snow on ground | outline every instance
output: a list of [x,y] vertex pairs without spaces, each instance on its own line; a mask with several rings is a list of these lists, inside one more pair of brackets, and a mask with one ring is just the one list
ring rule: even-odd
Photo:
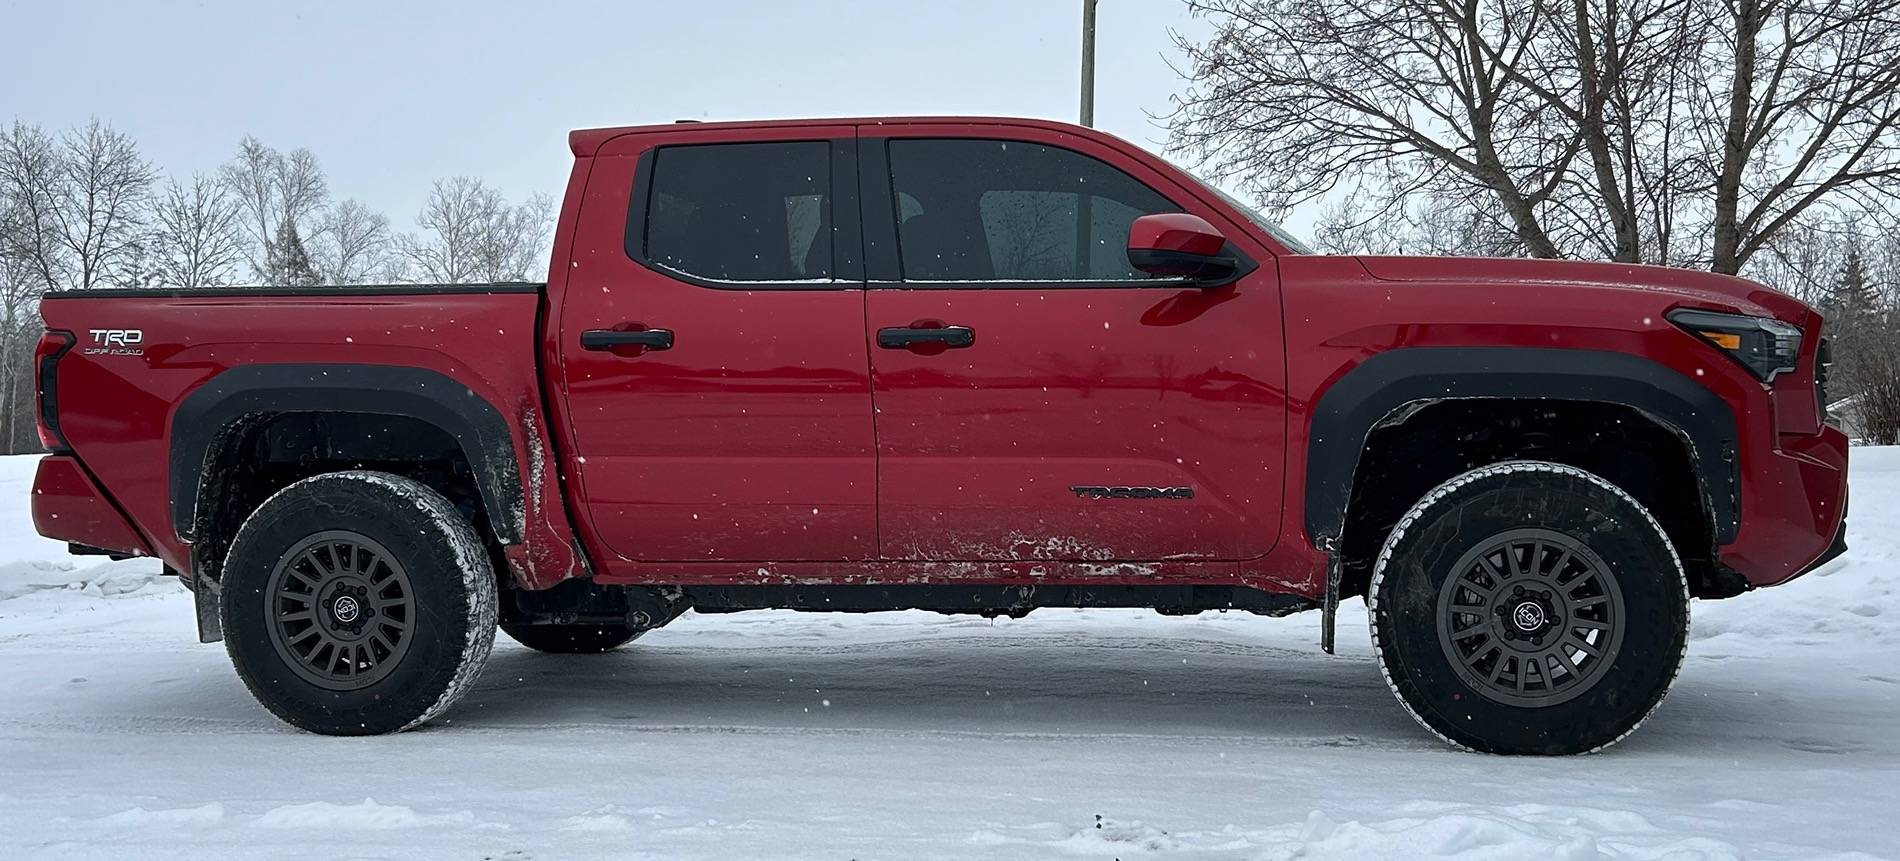
[[250,700],[218,645],[196,645],[189,597],[146,559],[99,565],[33,535],[25,510],[32,458],[0,458],[0,857],[937,858],[1628,858],[1715,859],[1900,856],[1900,568],[1900,449],[1855,449],[1851,555],[1796,583],[1723,602],[1698,602],[1689,660],[1668,702],[1645,728],[1605,754],[1567,759],[1515,759],[1451,752],[1412,723],[1391,698],[1370,659],[1361,607],[1345,612],[1340,657],[1318,653],[1316,615],[1274,620],[1230,613],[1175,620],[1143,611],[1041,611],[1024,620],[992,622],[929,614],[689,616],[616,654],[592,657],[543,656],[502,641],[480,685],[437,724],[401,736],[341,740],[298,733],[274,721]]

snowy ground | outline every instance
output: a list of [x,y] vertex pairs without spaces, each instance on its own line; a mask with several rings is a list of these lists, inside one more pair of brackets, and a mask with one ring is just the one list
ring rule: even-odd
[[1041,611],[1024,620],[991,622],[913,613],[840,616],[764,613],[684,618],[620,653],[597,657],[539,656],[503,640],[478,688],[437,725],[395,737],[332,740],[277,724],[249,699],[218,645],[196,645],[189,597],[146,560],[96,565],[33,535],[25,511],[32,458],[0,458],[0,857],[937,858],[1288,858],[1292,857],[1685,858],[1900,856],[1900,536],[1900,449],[1856,449],[1851,556],[1793,585],[1697,607],[1689,660],[1667,704],[1641,732],[1602,755],[1564,759],[1509,759],[1451,752],[1413,724],[1389,695],[1369,657],[1362,608],[1346,611],[1340,657],[1318,653],[1316,616],[1271,620],[1230,613],[1175,620],[1137,611]]

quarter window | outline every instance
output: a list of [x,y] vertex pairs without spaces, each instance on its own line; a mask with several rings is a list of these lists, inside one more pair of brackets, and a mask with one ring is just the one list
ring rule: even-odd
[[889,149],[902,271],[906,281],[936,282],[1003,281],[1130,281],[1147,279],[1127,262],[1126,242],[1132,220],[1143,214],[1179,210],[1162,195],[1121,171],[1091,157],[1057,147],[1017,141],[962,139],[895,139]]
[[740,282],[781,282],[831,279],[833,272],[830,184],[830,145],[823,142],[773,142],[662,147],[654,154],[645,222],[644,252],[649,262],[700,278]]

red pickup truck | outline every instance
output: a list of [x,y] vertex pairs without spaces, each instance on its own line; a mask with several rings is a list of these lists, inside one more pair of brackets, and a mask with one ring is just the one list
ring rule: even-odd
[[1325,648],[1342,598],[1365,596],[1380,668],[1408,712],[1450,743],[1488,752],[1564,753],[1597,749],[1628,734],[1660,703],[1683,658],[1691,597],[1719,598],[1789,580],[1844,551],[1847,439],[1825,416],[1826,347],[1816,311],[1748,280],[1702,272],[1600,263],[1317,255],[1216,189],[1138,147],[1086,128],[1026,119],[913,118],[689,124],[577,131],[547,284],[90,292],[49,295],[37,365],[44,457],[33,493],[37,529],[86,553],[157,556],[195,592],[202,640],[223,639],[240,675],[263,705],[288,722],[324,734],[376,733],[411,728],[446,710],[483,667],[497,627],[528,647],[555,652],[604,652],[691,611],[921,609],[1015,617],[1038,607],[1133,606],[1169,613],[1322,611]]

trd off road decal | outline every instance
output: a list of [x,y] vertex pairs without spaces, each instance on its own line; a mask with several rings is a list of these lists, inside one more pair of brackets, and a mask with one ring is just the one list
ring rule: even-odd
[[139,329],[89,329],[89,334],[93,345],[82,350],[85,355],[106,355],[143,356],[143,332]]
[[1069,488],[1081,499],[1191,499],[1195,496],[1191,487],[1073,486]]

